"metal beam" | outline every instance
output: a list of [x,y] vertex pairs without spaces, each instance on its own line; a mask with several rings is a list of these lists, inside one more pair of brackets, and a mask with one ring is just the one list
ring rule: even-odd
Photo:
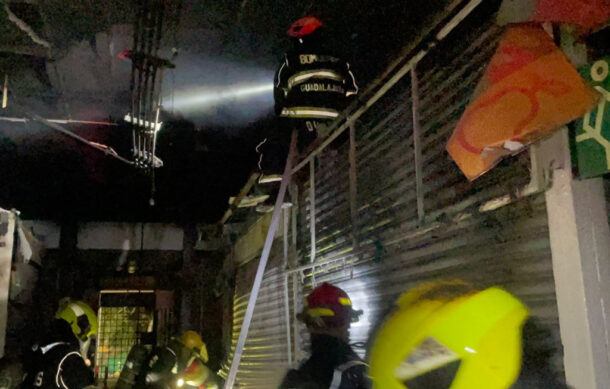
[[10,282],[12,258],[17,215],[16,211],[8,211],[0,208],[0,220],[6,227],[3,234],[0,237],[0,358],[4,356],[6,340],[7,325]]
[[309,197],[310,219],[310,261],[311,263],[315,262],[316,256],[316,212],[315,179],[315,159],[310,160],[310,167],[309,171],[310,175]]
[[411,85],[412,107],[413,142],[414,146],[414,155],[416,182],[416,190],[417,208],[418,222],[420,226],[423,225],[425,216],[424,201],[423,172],[422,141],[422,131],[419,120],[419,108],[420,104],[419,97],[419,91],[418,80],[416,70],[416,66],[415,64],[411,70]]
[[[602,178],[579,180],[573,178],[568,130],[564,128],[547,141],[542,142],[537,154],[541,159],[540,165],[552,171],[552,186],[546,193],[551,248],[561,336],[564,349],[564,361],[567,383],[576,388],[606,389],[610,380],[610,351],[609,347],[610,279],[610,231]],[[577,43],[572,33],[564,29],[561,36],[562,47],[573,63],[585,63],[587,58],[585,46]]]
[[283,289],[284,287],[284,317],[286,325],[287,347],[287,361],[289,366],[293,364],[292,351],[291,333],[290,312],[289,287],[289,282],[290,274],[284,274]]
[[571,387],[596,389],[607,388],[610,381],[610,358],[608,347],[608,319],[607,314],[610,310],[610,238],[603,183],[601,178],[580,181],[573,179],[569,151],[567,130],[564,129],[542,144],[543,155],[554,165],[552,186],[546,193],[551,248],[561,336],[564,352],[564,363],[567,382]]
[[[289,274],[285,273],[283,285],[284,289],[284,309],[286,328],[287,346],[288,366],[292,365],[292,346],[291,337],[290,314],[289,284]],[[289,223],[289,213],[292,210],[284,208],[282,209],[283,219],[283,246],[284,268],[288,268],[289,258],[289,241],[288,237]]]
[[236,198],[234,202],[229,207],[223,216],[219,221],[218,224],[223,225],[231,216],[237,207],[238,207],[242,200],[248,193],[252,187],[255,183],[259,176],[259,173],[252,173],[246,183],[242,188]]
[[353,251],[355,255],[359,256],[360,251],[358,233],[357,184],[357,162],[356,149],[357,145],[356,143],[355,126],[351,124],[349,134],[349,199],[352,234],[352,239]]

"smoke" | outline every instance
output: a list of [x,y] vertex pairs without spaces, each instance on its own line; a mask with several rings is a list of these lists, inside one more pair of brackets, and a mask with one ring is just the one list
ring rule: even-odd
[[269,114],[273,107],[273,70],[252,66],[223,58],[217,58],[187,53],[182,53],[175,59],[176,69],[169,72],[164,81],[164,93],[163,104],[166,111],[173,112],[193,121],[198,125],[209,126],[225,126],[234,128],[246,125]]

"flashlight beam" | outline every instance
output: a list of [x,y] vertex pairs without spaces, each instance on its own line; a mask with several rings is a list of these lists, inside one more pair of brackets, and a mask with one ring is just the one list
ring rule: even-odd
[[224,101],[235,99],[244,99],[269,92],[273,90],[273,82],[261,85],[237,86],[230,88],[220,88],[208,89],[200,93],[195,92],[185,93],[183,96],[175,98],[174,103],[174,108],[183,109],[203,105],[212,105]]

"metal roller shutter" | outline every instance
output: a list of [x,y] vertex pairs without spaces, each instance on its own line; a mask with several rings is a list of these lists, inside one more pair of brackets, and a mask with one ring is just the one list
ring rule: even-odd
[[[288,353],[287,324],[285,313],[286,306],[284,273],[279,265],[280,261],[276,256],[269,264],[268,269],[265,274],[249,330],[247,340],[239,368],[235,387],[246,388],[272,388],[278,386],[289,365]],[[233,313],[232,346],[230,357],[227,362],[223,365],[221,375],[224,371],[225,376],[229,369],[245,313],[254,277],[258,263],[258,259],[247,263],[239,268],[236,277],[236,285],[233,306]]]
[[608,214],[608,220],[610,223],[610,177],[608,177],[604,176],[604,191],[606,194],[606,210]]
[[[522,299],[530,308],[533,314],[551,328],[554,337],[553,341],[558,350],[555,362],[559,365],[562,359],[549,243],[546,210],[543,196],[537,196],[491,212],[483,217],[470,215],[440,226],[434,230],[384,247],[385,252],[381,258],[374,253],[366,256],[352,268],[340,266],[316,273],[315,278],[310,274],[304,288],[309,291],[313,283],[331,282],[343,288],[349,293],[355,307],[365,311],[359,323],[353,326],[351,333],[353,342],[367,343],[374,327],[390,309],[400,293],[421,282],[439,279],[459,278],[472,282],[479,287],[501,285]],[[381,236],[381,243],[389,242]]]
[[[303,272],[302,294],[323,281],[333,282],[348,291],[356,308],[365,310],[362,320],[351,329],[352,341],[361,343],[361,354],[376,327],[401,292],[423,281],[458,278],[470,281],[478,286],[501,285],[522,299],[536,316],[552,331],[552,342],[556,349],[555,363],[562,370],[562,355],[544,195],[535,195],[517,200],[511,197],[516,189],[526,186],[530,179],[530,162],[528,152],[507,160],[473,183],[468,182],[448,156],[444,148],[494,50],[502,30],[493,24],[496,2],[488,2],[473,13],[418,64],[422,156],[424,223],[418,221],[417,181],[415,174],[411,87],[411,80],[406,76],[361,117],[355,127],[356,191],[354,211],[350,206],[349,143],[325,149],[317,158],[313,180],[305,181],[300,189],[298,234],[301,264],[310,262],[314,253],[317,266]],[[315,191],[315,201],[310,201],[310,192]]]

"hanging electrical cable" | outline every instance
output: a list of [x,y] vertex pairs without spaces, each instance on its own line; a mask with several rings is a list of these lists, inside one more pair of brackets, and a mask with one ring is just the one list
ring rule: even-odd
[[267,142],[267,138],[265,138],[255,147],[255,151],[259,154],[258,167],[259,171],[263,172],[262,171],[262,163],[264,154],[260,148],[261,147]]
[[[50,121],[17,105],[17,109],[23,113],[26,118],[2,118],[5,119],[13,119],[9,121],[21,121],[25,123],[30,120],[38,122],[43,124],[54,130],[62,133],[90,147],[100,151],[109,156],[129,165],[134,165],[135,162],[121,156],[111,147],[95,142],[90,141],[75,133],[57,124],[58,120]],[[70,122],[67,119],[66,122]]]
[[[155,169],[163,166],[162,160],[156,156],[157,136],[162,126],[160,119],[160,112],[162,108],[162,90],[164,70],[176,67],[169,60],[158,57],[158,53],[161,43],[164,28],[174,33],[174,40],[176,40],[176,31],[180,15],[181,5],[176,6],[176,14],[174,18],[168,17],[169,23],[164,24],[167,9],[170,4],[167,0],[139,0],[137,4],[138,11],[134,21],[134,27],[133,48],[122,52],[118,57],[132,61],[132,65],[130,81],[131,108],[125,119],[132,126],[132,152],[136,165],[151,177],[151,189],[150,206],[154,205],[154,196],[156,191],[155,180]],[[173,51],[175,57],[177,50],[174,46]]]
[[51,48],[51,44],[47,41],[39,36],[28,24],[13,13],[9,7],[8,4],[4,4],[4,9],[7,14],[9,20],[17,26],[17,27],[28,35],[34,43],[43,46],[48,49]]

